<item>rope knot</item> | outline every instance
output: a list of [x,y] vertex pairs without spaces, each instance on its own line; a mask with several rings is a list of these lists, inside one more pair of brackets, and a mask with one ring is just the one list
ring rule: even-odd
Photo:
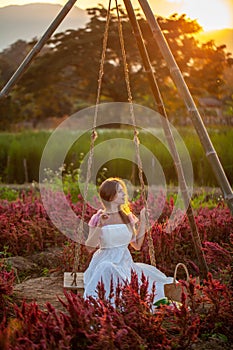
[[140,142],[140,141],[137,135],[138,135],[138,133],[134,135],[134,142],[136,146],[139,146]]
[[91,136],[93,141],[95,141],[97,139],[98,135],[96,130],[93,130],[92,132],[92,136]]
[[74,286],[72,285],[77,286],[77,274],[74,270],[71,274],[72,277],[73,275],[73,280],[71,286]]

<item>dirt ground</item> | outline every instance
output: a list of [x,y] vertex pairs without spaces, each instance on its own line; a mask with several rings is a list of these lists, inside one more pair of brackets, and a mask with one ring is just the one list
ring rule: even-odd
[[14,296],[17,302],[24,300],[28,302],[36,301],[40,308],[46,310],[46,303],[48,302],[54,306],[58,310],[64,311],[61,303],[58,298],[60,298],[65,301],[63,289],[63,275],[58,275],[60,276],[41,277],[29,279],[21,283],[15,285],[14,292]]

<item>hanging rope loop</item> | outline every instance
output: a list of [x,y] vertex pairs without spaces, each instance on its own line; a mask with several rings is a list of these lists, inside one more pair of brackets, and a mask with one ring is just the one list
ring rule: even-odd
[[[82,211],[80,221],[77,230],[77,241],[83,242],[84,220],[85,215],[86,211],[86,206],[89,183],[91,179],[91,172],[93,160],[95,142],[98,136],[97,130],[96,129],[98,113],[102,83],[104,72],[104,65],[106,53],[108,38],[110,19],[111,0],[109,0],[109,4],[107,12],[107,16],[103,38],[102,51],[100,63],[97,93],[93,123],[92,131],[91,136],[90,148],[88,160],[88,165],[85,184],[84,188],[83,203]],[[75,245],[75,250],[73,270],[72,272],[73,280],[72,285],[77,286],[77,272],[79,268],[80,262],[81,248],[81,244],[76,242]]]
[[132,122],[134,129],[134,136],[133,138],[135,146],[137,160],[138,168],[138,173],[140,182],[141,190],[141,194],[146,213],[146,227],[149,228],[147,232],[147,236],[151,265],[156,266],[154,246],[150,225],[148,212],[148,206],[146,198],[146,193],[145,186],[143,178],[143,170],[141,158],[140,153],[140,141],[138,137],[139,133],[136,126],[136,121],[134,112],[132,95],[131,91],[129,75],[129,71],[126,54],[124,40],[122,25],[119,10],[118,4],[117,0],[115,0],[117,14],[118,24],[118,29],[120,41],[121,50],[123,61],[124,73],[126,85],[127,90],[128,100],[130,104],[130,114]]
[[[104,33],[101,59],[99,72],[97,93],[93,123],[93,127],[91,135],[90,151],[89,153],[87,174],[85,184],[83,200],[83,205],[81,218],[78,226],[77,233],[78,238],[82,243],[83,228],[84,218],[86,210],[86,200],[88,192],[88,187],[91,177],[91,171],[93,159],[95,142],[98,136],[96,129],[98,113],[98,108],[100,100],[101,90],[104,73],[104,65],[106,53],[108,39],[109,27],[111,15],[111,0],[109,0],[109,4],[107,12],[107,16]],[[142,161],[141,161],[139,145],[140,146],[139,133],[136,127],[136,123],[133,106],[133,102],[129,77],[129,67],[127,62],[122,27],[117,0],[115,0],[117,13],[119,37],[123,61],[124,73],[128,97],[128,101],[130,104],[130,114],[134,128],[134,140],[136,152],[140,183],[141,185],[143,204],[146,210],[146,225],[148,229],[149,223],[148,207],[146,199],[146,192],[143,177]],[[79,259],[81,251],[81,245],[76,242],[75,249],[75,255],[73,271],[72,273],[73,279],[72,285],[77,286],[77,273],[79,266]],[[147,236],[148,240],[149,252],[152,265],[156,265],[153,241],[151,234],[151,230],[150,229]]]

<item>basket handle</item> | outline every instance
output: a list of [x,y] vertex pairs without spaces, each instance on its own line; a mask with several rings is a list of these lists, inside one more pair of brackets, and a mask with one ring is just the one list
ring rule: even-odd
[[173,280],[173,283],[176,283],[176,278],[178,267],[181,266],[183,267],[186,273],[186,281],[189,281],[189,273],[187,268],[185,264],[182,263],[178,263],[175,268]]

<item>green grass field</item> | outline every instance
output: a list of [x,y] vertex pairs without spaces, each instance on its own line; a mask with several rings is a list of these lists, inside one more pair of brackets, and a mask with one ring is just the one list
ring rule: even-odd
[[[13,183],[21,184],[27,182],[38,181],[39,175],[39,169],[42,152],[51,134],[49,131],[27,131],[19,133],[0,133],[0,178],[2,183]],[[136,155],[132,147],[125,147],[125,144],[119,140],[115,142],[114,139],[128,139],[130,143],[133,138],[133,130],[111,129],[100,129],[98,133],[96,144],[94,157],[101,165],[98,171],[99,178],[104,174],[105,177],[112,176],[117,176],[127,179],[132,179],[137,172],[133,163]],[[178,131],[183,141],[186,146],[191,159],[194,175],[194,183],[198,186],[218,186],[202,146],[195,131],[191,128],[179,128]],[[144,132],[140,132],[139,138],[142,145],[155,156],[165,176],[167,185],[177,185],[177,178],[172,158],[167,148],[154,135]],[[222,128],[208,130],[212,142],[216,150],[230,183],[233,183],[233,129]],[[83,158],[90,149],[90,134],[86,132],[78,141],[74,143],[67,155],[65,160],[66,168],[70,171],[79,168]],[[145,167],[150,166],[150,154],[145,154]],[[54,152],[59,152],[63,146],[61,142],[55,148]],[[111,147],[106,148],[102,143],[111,140]],[[53,159],[51,159],[51,168],[53,168]],[[180,148],[178,140],[178,150]],[[182,157],[182,147],[180,153]]]

